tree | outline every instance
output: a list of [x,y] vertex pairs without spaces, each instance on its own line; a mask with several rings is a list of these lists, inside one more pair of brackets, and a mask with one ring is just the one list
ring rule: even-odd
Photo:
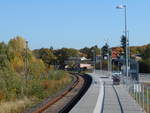
[[44,74],[46,69],[44,64],[42,60],[41,59],[37,59],[33,57],[32,60],[29,65],[29,74],[31,77],[31,75],[36,77],[40,77],[43,73]]
[[7,54],[7,45],[6,44],[2,42],[1,44],[0,42],[0,70],[3,70],[5,68],[10,68],[10,65]]
[[145,46],[144,47],[143,51],[141,51],[142,60],[140,62],[140,72],[143,73],[150,73],[150,44],[149,44]]
[[20,73],[24,71],[24,67],[25,53],[26,43],[25,39],[19,36],[14,37],[16,38],[11,39],[8,43],[8,51],[7,49],[8,58],[10,62],[11,66],[13,69],[15,71]]
[[80,49],[80,52],[84,54],[86,54],[87,58],[92,59],[93,59],[93,54],[94,56],[93,52],[95,52],[95,55],[99,55],[100,53],[100,47],[99,49],[97,45],[94,45],[96,46],[92,46],[91,48],[86,47],[82,49]]
[[139,69],[140,73],[150,73],[150,58],[146,59],[144,59],[139,62]]
[[53,46],[50,46],[50,50],[53,51],[54,50]]
[[145,48],[144,50],[143,48],[143,51],[141,53],[142,58],[145,59],[149,59],[150,57],[150,44],[148,44]]
[[90,55],[90,48],[86,47],[85,47],[81,49],[80,48],[80,52],[86,56],[87,58],[91,58]]
[[7,52],[7,45],[3,42],[1,42],[0,45],[0,55],[8,53]]
[[[100,47],[99,49],[97,45],[96,45],[90,48],[90,57],[93,57],[90,59],[92,59],[96,56],[99,55],[100,55]],[[94,55],[93,52],[95,53],[95,56],[93,56]]]
[[21,52],[22,53],[26,47],[26,43],[25,39],[19,36],[14,37],[16,38],[11,39],[8,43],[8,46],[11,50],[12,48],[14,52],[15,50],[16,54],[18,51],[18,53]]
[[56,56],[54,55],[52,50],[45,48],[43,48],[39,50],[34,50],[34,53],[37,58],[42,59],[45,64],[46,64],[49,68],[51,64],[54,64],[55,59],[56,61]]
[[120,56],[121,56],[123,52],[123,48],[121,47],[113,47],[111,48],[112,52],[112,58],[120,58]]
[[79,51],[75,49],[69,48],[61,48],[63,49],[56,50],[54,54],[55,54],[59,63],[62,67],[65,65],[65,61],[70,57],[78,57],[79,55]]
[[124,52],[124,56],[126,56],[126,38],[123,34],[121,37],[121,44]]
[[109,52],[109,45],[106,43],[102,48],[102,53],[103,59]]

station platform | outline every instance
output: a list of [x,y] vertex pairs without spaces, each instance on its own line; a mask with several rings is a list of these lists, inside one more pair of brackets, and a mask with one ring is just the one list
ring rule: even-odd
[[124,85],[113,85],[112,79],[100,73],[96,72],[97,73],[91,73],[89,74],[93,79],[92,83],[90,87],[83,97],[81,99],[74,107],[69,113],[145,113],[135,100],[131,97],[123,86]]
[[93,113],[96,107],[98,98],[100,93],[101,83],[99,79],[99,76],[95,74],[91,73],[88,75],[91,75],[93,80],[91,85],[88,90],[85,94],[81,99],[74,107],[69,113]]

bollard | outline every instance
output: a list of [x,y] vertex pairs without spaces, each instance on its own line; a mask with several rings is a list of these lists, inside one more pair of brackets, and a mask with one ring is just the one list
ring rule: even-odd
[[136,100],[138,104],[138,84],[136,84],[136,91],[137,89],[136,94]]
[[139,99],[138,97],[139,101],[139,106],[141,103],[141,84],[139,82]]
[[136,83],[136,100],[138,104],[138,88]]
[[132,95],[131,90],[132,87],[130,82],[129,89],[129,94]]
[[147,86],[147,113],[149,113],[149,88]]
[[135,97],[134,93],[135,95],[134,83],[132,85],[133,89],[132,90],[132,95],[134,99]]
[[134,94],[133,94],[135,101],[136,99],[135,100],[136,95],[135,84],[133,84],[134,90]]

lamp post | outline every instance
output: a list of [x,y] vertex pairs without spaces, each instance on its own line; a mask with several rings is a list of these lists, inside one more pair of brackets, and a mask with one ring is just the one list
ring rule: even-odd
[[108,52],[109,56],[109,76],[111,76],[112,72],[112,49],[110,48]]
[[[127,48],[128,44],[127,31],[127,6],[125,5],[120,5],[115,8],[120,9],[124,9],[124,13],[125,27],[124,25],[125,33],[126,41],[126,45],[125,52],[126,50],[125,55],[126,53],[125,58],[125,68],[126,80],[129,80],[128,79],[128,46]],[[126,81],[126,82],[127,82],[128,81]]]
[[93,71],[95,73],[96,61],[96,54],[94,50],[92,50],[93,54],[93,62],[94,66]]

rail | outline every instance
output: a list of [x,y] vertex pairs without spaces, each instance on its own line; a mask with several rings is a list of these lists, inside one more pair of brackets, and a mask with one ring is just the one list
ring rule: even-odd
[[[72,99],[68,101],[68,103],[66,105],[63,106],[63,108],[62,108],[61,107],[59,108],[59,113],[66,113],[66,112],[69,112],[74,106],[81,98],[83,96],[88,89],[91,84],[91,81],[92,81],[91,78],[87,75],[86,76],[82,76],[78,74],[74,74],[72,73],[72,76],[71,76],[73,80],[73,82],[68,87],[59,92],[53,96],[52,96],[44,100],[43,102],[36,105],[30,109],[26,110],[25,112],[22,113],[44,113],[45,111],[48,110],[49,108],[52,108],[55,104],[59,103],[59,101],[63,100],[63,98],[67,98],[67,95],[69,95],[71,93],[71,90],[73,92],[73,90],[75,90],[75,92],[77,92],[77,94],[74,95],[74,97]],[[81,86],[78,88],[79,85],[83,85],[83,86]],[[77,90],[77,88],[79,89]],[[78,93],[77,91],[79,91]],[[81,82],[83,82],[81,83]],[[77,90],[77,91],[76,91]],[[57,112],[58,112],[58,111]]]

